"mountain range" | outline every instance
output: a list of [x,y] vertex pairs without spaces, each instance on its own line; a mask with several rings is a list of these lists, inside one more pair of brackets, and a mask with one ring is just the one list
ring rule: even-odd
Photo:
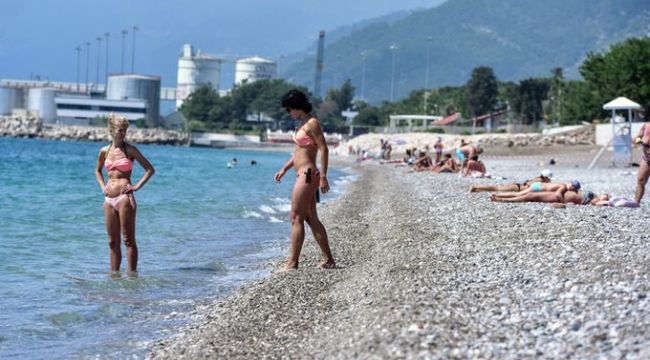
[[[339,86],[349,77],[357,90],[357,95],[372,103],[406,96],[414,89],[466,84],[473,68],[480,66],[491,66],[500,80],[520,80],[525,78],[550,75],[551,69],[561,67],[567,78],[579,78],[579,67],[588,52],[606,50],[609,45],[633,36],[644,36],[650,29],[650,1],[644,0],[450,0],[436,7],[369,22],[327,42],[325,50],[322,90]],[[280,68],[280,76],[313,89],[315,73],[315,44],[301,54],[292,55],[295,62],[286,64]]]

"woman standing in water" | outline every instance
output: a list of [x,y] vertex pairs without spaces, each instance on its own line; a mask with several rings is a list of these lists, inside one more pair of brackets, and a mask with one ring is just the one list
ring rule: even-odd
[[[133,272],[137,271],[138,251],[135,236],[136,205],[134,192],[139,190],[149,179],[155,171],[152,165],[140,152],[136,147],[125,142],[126,133],[129,125],[127,118],[110,114],[108,120],[108,129],[113,140],[111,144],[102,148],[99,153],[96,169],[96,175],[97,181],[105,196],[105,201],[103,205],[106,227],[109,239],[109,247],[111,271],[115,272],[120,270],[122,254],[121,249],[121,233],[123,237],[126,249],[128,271]],[[133,167],[133,159],[145,169],[145,173],[134,187],[131,183],[131,175]],[[108,172],[108,182],[104,182],[103,167]]]
[[[316,194],[318,187],[324,194],[330,190],[327,178],[328,162],[328,149],[323,132],[318,120],[310,114],[312,106],[304,93],[295,89],[288,92],[282,97],[281,104],[293,119],[299,122],[293,135],[293,139],[296,145],[292,156],[279,172],[275,174],[275,181],[279,182],[287,171],[293,167],[296,171],[296,179],[291,198],[291,221],[292,225],[290,253],[286,264],[285,269],[297,269],[305,234],[304,221],[308,224],[322,252],[321,267],[329,269],[336,266],[330,249],[326,230],[318,218],[316,207]],[[320,149],[321,154],[320,158],[321,170],[317,169],[316,164],[317,153]]]

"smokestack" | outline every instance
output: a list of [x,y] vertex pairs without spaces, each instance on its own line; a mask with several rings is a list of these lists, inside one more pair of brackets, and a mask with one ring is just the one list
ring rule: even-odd
[[318,50],[316,60],[316,70],[314,86],[314,95],[320,97],[323,65],[324,51],[324,43],[325,31],[322,29],[319,33],[318,46]]

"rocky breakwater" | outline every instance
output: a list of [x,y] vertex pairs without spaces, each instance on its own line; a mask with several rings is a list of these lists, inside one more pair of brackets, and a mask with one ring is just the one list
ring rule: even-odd
[[[81,126],[72,126],[52,124],[43,124],[41,120],[37,117],[28,115],[29,116],[12,116],[0,117],[0,136],[39,138],[58,140],[89,141],[95,141],[108,142],[111,140],[110,135],[106,127]],[[152,129],[130,128],[128,134],[128,141],[135,143],[146,144],[179,145],[187,144],[189,140],[189,135],[180,132],[161,129]]]
[[496,134],[478,135],[476,141],[486,147],[524,147],[528,146],[539,147],[561,145],[595,145],[595,126],[588,125],[581,128],[565,132],[554,134],[536,134],[532,133],[524,134]]

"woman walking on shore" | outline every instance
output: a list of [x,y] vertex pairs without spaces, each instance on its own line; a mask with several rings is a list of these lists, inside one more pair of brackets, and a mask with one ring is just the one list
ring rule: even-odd
[[[135,236],[136,205],[134,192],[139,190],[149,179],[155,171],[152,165],[140,152],[136,147],[125,142],[126,133],[129,125],[127,118],[110,114],[108,120],[108,127],[113,142],[109,145],[104,147],[100,150],[96,167],[96,175],[97,181],[105,197],[105,201],[103,205],[106,228],[109,239],[109,250],[111,271],[116,272],[120,269],[122,255],[121,250],[121,235],[123,236],[126,249],[128,271],[133,272],[137,271],[138,251]],[[133,159],[145,169],[145,173],[135,186],[131,186],[131,175],[133,167]],[[103,167],[107,170],[108,182],[104,182]]]
[[[288,92],[282,97],[281,104],[293,119],[299,121],[293,136],[296,145],[292,156],[279,172],[275,174],[275,181],[279,182],[287,171],[293,167],[296,171],[296,179],[291,198],[291,221],[292,225],[290,250],[285,269],[298,269],[299,259],[305,235],[304,222],[308,224],[322,252],[321,267],[326,268],[335,268],[335,263],[329,245],[326,229],[318,218],[316,207],[316,192],[319,187],[324,194],[330,190],[327,178],[328,162],[328,149],[323,132],[318,120],[310,114],[312,106],[303,92],[294,89]],[[321,154],[320,159],[321,170],[317,169],[316,160],[319,149]]]

